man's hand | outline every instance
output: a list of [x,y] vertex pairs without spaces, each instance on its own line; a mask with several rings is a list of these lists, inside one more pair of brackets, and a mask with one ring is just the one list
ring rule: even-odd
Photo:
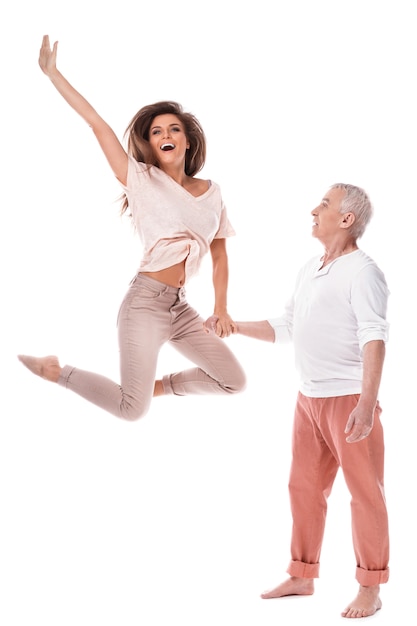
[[350,433],[346,439],[347,443],[353,443],[361,441],[369,435],[373,428],[374,416],[374,408],[370,409],[361,406],[360,401],[351,413],[345,427],[345,434]]

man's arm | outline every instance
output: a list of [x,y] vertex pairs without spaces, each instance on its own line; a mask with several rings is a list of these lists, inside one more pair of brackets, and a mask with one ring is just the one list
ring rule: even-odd
[[275,332],[272,326],[266,319],[262,321],[236,322],[236,331],[237,333],[248,337],[273,343],[275,340]]
[[377,402],[379,389],[382,376],[383,367],[385,356],[385,342],[382,340],[375,340],[367,342],[363,349],[363,373],[362,390],[358,404],[351,414],[347,422],[345,429],[346,434],[350,433],[346,439],[347,443],[352,443],[360,441],[370,434],[373,426],[375,406]]
[[[275,331],[267,320],[262,321],[240,322],[234,322],[233,334],[240,334],[251,338],[271,342],[275,342]],[[204,330],[208,333],[215,332],[218,319],[217,316],[213,315],[206,320],[203,325]]]

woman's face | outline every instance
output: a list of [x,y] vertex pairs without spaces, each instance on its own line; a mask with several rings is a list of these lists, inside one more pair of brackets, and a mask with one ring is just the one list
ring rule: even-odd
[[168,166],[185,162],[185,157],[186,151],[189,147],[189,142],[186,136],[184,127],[181,121],[176,115],[168,113],[156,116],[152,121],[149,132],[149,142],[155,157],[162,170],[164,166]]

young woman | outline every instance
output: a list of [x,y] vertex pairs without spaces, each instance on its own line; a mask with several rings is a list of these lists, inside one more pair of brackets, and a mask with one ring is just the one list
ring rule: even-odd
[[[197,119],[175,102],[158,102],[140,109],[126,129],[127,151],[122,145],[111,128],[81,94],[74,89],[56,67],[57,41],[51,47],[48,35],[44,36],[39,58],[40,67],[64,99],[90,126],[123,190],[122,212],[129,211],[143,246],[143,255],[138,272],[132,281],[120,308],[118,319],[118,330],[120,353],[120,384],[100,375],[68,365],[61,367],[56,356],[38,357],[19,355],[20,361],[33,373],[67,388],[117,417],[132,420],[142,417],[149,409],[152,397],[165,394],[230,394],[242,391],[245,386],[245,375],[238,361],[221,339],[235,332],[235,325],[227,311],[228,264],[225,239],[235,233],[228,219],[219,186],[213,182],[194,177],[205,164],[206,144],[204,133]],[[206,333],[203,328],[203,320],[187,302],[184,285],[197,272],[203,256],[210,250],[213,262],[214,314],[217,319],[215,333]],[[155,380],[159,349],[168,342],[194,363],[196,367]]]

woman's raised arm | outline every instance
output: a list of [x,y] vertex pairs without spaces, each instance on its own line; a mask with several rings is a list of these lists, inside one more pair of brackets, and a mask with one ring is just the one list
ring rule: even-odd
[[57,90],[66,101],[84,120],[92,129],[115,175],[122,184],[126,184],[128,159],[127,154],[121,143],[112,129],[101,117],[85,98],[73,87],[57,68],[56,64],[58,43],[56,41],[51,48],[48,34],[43,37],[39,58],[39,65],[41,69],[51,81]]

